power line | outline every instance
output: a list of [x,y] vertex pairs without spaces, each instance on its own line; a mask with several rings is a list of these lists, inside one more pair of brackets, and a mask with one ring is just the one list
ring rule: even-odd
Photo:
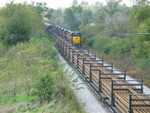
[[21,35],[0,35],[0,38],[7,37],[13,38],[18,37],[24,38],[37,37],[49,37],[47,36],[42,35],[38,36],[33,36]]
[[[42,35],[36,36],[38,35],[33,36],[21,35],[0,35],[0,38],[7,37],[13,37],[11,38],[15,37],[13,38],[18,37],[25,38],[29,37],[27,38],[34,37],[47,37],[49,36]],[[124,36],[127,35],[125,36],[136,35],[150,35],[150,33],[119,33],[121,34],[116,34],[116,36]],[[87,34],[83,33],[84,36],[89,36],[87,35],[92,36],[101,36],[101,34],[93,35],[95,34]]]
[[120,34],[116,34],[120,36],[129,35],[150,35],[150,33],[122,33]]
[[[137,35],[150,35],[150,33],[121,33],[119,34],[114,34],[114,36],[124,36]],[[84,36],[101,36],[101,34],[95,34],[97,35],[91,34],[87,34],[83,33]]]

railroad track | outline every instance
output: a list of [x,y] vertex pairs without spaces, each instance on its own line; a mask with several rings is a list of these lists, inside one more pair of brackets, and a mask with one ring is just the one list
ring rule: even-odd
[[150,113],[150,95],[146,94],[143,94],[143,81],[141,80],[126,80],[126,71],[122,70],[114,70],[113,68],[113,64],[106,64],[104,63],[102,58],[99,58],[99,59],[92,55],[87,51],[83,49],[78,47],[72,46],[72,44],[68,42],[64,39],[59,36],[58,34],[53,31],[53,29],[47,29],[48,34],[51,35],[51,36],[56,43],[56,46],[63,57],[80,72],[85,79],[92,87],[97,93],[100,97],[103,102],[111,108],[112,112],[117,113]]

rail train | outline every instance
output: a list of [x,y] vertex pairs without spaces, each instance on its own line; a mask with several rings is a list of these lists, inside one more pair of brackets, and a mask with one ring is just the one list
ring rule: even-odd
[[75,46],[82,46],[82,34],[80,32],[69,29],[61,26],[52,24],[50,23],[44,22],[45,27],[46,29],[50,29],[54,31],[52,32],[54,32],[61,37],[65,38],[66,40]]

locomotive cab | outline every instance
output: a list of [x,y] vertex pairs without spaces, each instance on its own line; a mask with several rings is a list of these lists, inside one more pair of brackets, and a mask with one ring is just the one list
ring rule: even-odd
[[77,32],[73,32],[72,35],[72,41],[74,45],[81,45],[81,35],[82,37],[81,33]]

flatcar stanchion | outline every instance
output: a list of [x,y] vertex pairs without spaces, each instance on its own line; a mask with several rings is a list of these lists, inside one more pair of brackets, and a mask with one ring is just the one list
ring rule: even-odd
[[90,63],[90,64],[89,68],[90,66],[89,72],[90,80],[88,81],[92,82],[92,74],[91,69],[92,67],[92,63]]
[[74,50],[72,48],[72,62],[74,65]]
[[77,52],[77,68],[79,68],[79,54]]
[[129,98],[129,108],[128,112],[131,113],[133,113],[132,106],[131,108],[132,103],[131,99],[132,101],[132,97],[130,93]]
[[82,74],[84,75],[85,74],[84,71],[84,62],[85,58],[82,59],[83,64],[82,65]]
[[111,82],[111,106],[115,106],[114,104],[115,102],[114,103],[115,99],[114,100],[115,96],[113,90],[113,79]]
[[99,77],[99,82],[98,80],[99,86],[99,92],[102,92],[102,88],[101,77],[101,71],[99,69],[98,73]]

